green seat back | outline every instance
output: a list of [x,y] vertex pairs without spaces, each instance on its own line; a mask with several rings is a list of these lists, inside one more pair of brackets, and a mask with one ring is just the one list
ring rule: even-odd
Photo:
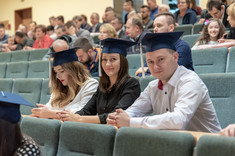
[[202,26],[203,28],[204,24],[194,24],[193,29],[193,34],[199,34],[200,31],[202,31]]
[[11,94],[12,90],[13,80],[11,79],[0,79],[0,91],[10,92]]
[[150,81],[156,80],[156,78],[152,76],[147,76],[144,78],[140,78],[139,83],[140,81],[141,92],[144,91],[144,90],[148,85]]
[[56,156],[57,150],[58,149],[59,135],[61,123],[59,120],[44,119],[38,118],[24,117],[21,122],[21,130],[27,135],[33,138],[35,141],[40,147],[41,155],[44,156]]
[[115,140],[114,151],[114,156],[192,156],[194,147],[195,141],[194,137],[191,134],[187,133],[172,132],[168,131],[156,130],[136,128],[131,128],[123,127],[125,128],[120,128],[117,132]]
[[211,49],[195,50],[192,50],[192,56],[195,72],[199,74],[202,73],[225,73],[226,69],[227,60],[228,50],[227,48],[215,48]]
[[8,63],[7,65],[6,76],[4,77],[9,78],[25,78],[27,77],[28,67],[28,62],[10,62],[12,63]]
[[231,47],[230,50],[229,54],[228,65],[227,72],[235,72],[235,47]]
[[192,48],[199,36],[200,38],[201,34],[195,34],[193,35],[186,35],[182,37],[182,41],[183,39],[187,44],[188,42],[188,45]]
[[185,35],[191,35],[192,33],[192,24],[187,24],[183,25],[180,25],[175,27],[174,32],[184,31],[182,32],[184,32],[182,36]]
[[51,93],[50,95],[49,80],[50,79],[44,79],[42,83],[42,86],[40,98],[40,104],[45,104],[49,101]]
[[[23,97],[33,105],[36,106],[36,103],[39,103],[41,90],[42,84],[42,79],[36,78],[32,79],[29,78],[25,79],[15,79],[14,81],[13,88],[12,92],[14,93],[18,93],[19,94]],[[32,108],[30,107],[25,106],[21,106],[21,113],[27,115],[32,114],[31,111]]]
[[29,61],[28,77],[29,78],[49,78],[49,61],[31,61],[30,63]]
[[12,53],[11,62],[17,62],[24,61],[28,61],[29,57],[29,51],[25,51],[21,50],[23,51],[15,51],[10,53]]
[[207,135],[200,137],[199,141],[197,142],[196,151],[196,156],[234,156],[235,152],[235,138],[231,137],[231,138],[226,137],[214,136],[205,136]]
[[29,56],[29,61],[39,60],[43,60],[42,59],[45,54],[47,54],[47,53],[49,49],[36,49],[38,50],[34,50],[30,51]]
[[93,156],[112,156],[113,150],[114,141],[116,130],[113,126],[97,124],[82,123],[76,122],[64,122],[62,125],[60,133],[60,138],[57,156]]
[[1,52],[0,53],[0,63],[9,62],[11,61],[11,58],[12,52],[7,52],[9,53],[3,52],[5,53]]
[[[6,70],[7,64],[3,63],[0,63],[0,78],[5,78]],[[1,57],[1,56],[0,55],[0,57]]]
[[215,108],[216,113],[222,128],[226,127],[228,124],[235,123],[235,112],[234,114],[235,106],[235,73],[216,73],[214,74],[201,74],[199,75],[200,77],[206,85],[208,89],[211,99]]

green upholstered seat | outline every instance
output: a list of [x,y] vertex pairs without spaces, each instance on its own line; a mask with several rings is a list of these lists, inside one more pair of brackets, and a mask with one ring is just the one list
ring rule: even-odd
[[0,63],[0,78],[5,78],[6,71],[7,67],[6,69],[7,65],[6,63]]
[[11,62],[17,62],[24,61],[28,61],[29,57],[29,51],[25,51],[21,50],[23,51],[15,51],[10,53],[12,53]]
[[12,63],[7,63],[7,64],[6,76],[4,77],[9,78],[25,78],[27,77],[28,69],[28,62],[10,62]]
[[5,53],[1,52],[0,53],[0,63],[9,62],[11,61],[11,54],[12,56],[11,52],[9,53],[3,52]]
[[185,35],[182,37],[182,41],[183,39],[187,44],[188,42],[189,47],[191,47],[192,48],[196,41],[201,35],[202,34],[195,34],[193,35]]
[[210,96],[216,111],[217,116],[219,120],[220,124],[222,128],[226,127],[228,124],[235,123],[235,112],[234,114],[235,106],[235,73],[216,73],[214,74],[201,74],[199,75],[200,77],[206,85],[209,91]]
[[21,122],[21,130],[27,135],[33,138],[35,141],[40,147],[41,155],[44,156],[56,156],[58,145],[59,139],[59,135],[61,123],[59,120],[44,119],[38,118],[24,117]]
[[228,59],[229,57],[228,61],[227,66],[228,64],[227,71],[228,72],[235,72],[235,47],[231,47],[230,50],[229,55]]
[[0,91],[10,92],[11,94],[12,91],[13,79],[0,79]]
[[49,101],[50,97],[50,92],[49,83],[49,79],[44,79],[42,83],[42,86],[40,98],[40,104],[45,104]]
[[97,124],[82,123],[76,122],[64,122],[62,125],[60,133],[60,138],[57,156],[89,156],[93,155],[98,156],[112,156],[113,150],[114,141],[116,130],[113,126]]
[[47,55],[47,53],[49,49],[36,49],[38,50],[34,50],[30,51],[29,56],[29,61],[42,60],[43,57],[46,53]]
[[[12,92],[14,93],[18,93],[19,94],[35,106],[36,106],[36,103],[39,103],[41,90],[42,84],[42,79],[36,78],[32,79],[29,78],[25,79],[16,79],[14,80]],[[21,106],[21,113],[27,115],[32,114],[30,110],[32,109],[31,107],[23,106]]]
[[194,25],[190,24],[186,24],[184,25],[180,25],[175,27],[174,32],[184,31],[183,35],[191,35],[192,33],[192,26]]
[[196,156],[234,156],[235,154],[235,139],[234,137],[230,137],[212,136],[205,136],[207,135],[200,137],[199,141],[197,142],[196,151]]
[[227,48],[214,48],[212,49],[193,50],[192,51],[192,56],[195,72],[199,74],[202,73],[225,73],[226,69],[227,60],[228,50]]
[[155,77],[151,76],[147,76],[144,78],[140,78],[139,82],[140,82],[141,91],[145,91],[143,90],[148,86],[149,82],[156,79]]
[[114,156],[192,156],[194,147],[195,141],[194,137],[191,135],[192,134],[167,131],[147,129],[135,128],[131,128],[123,127],[125,128],[120,128],[117,132],[115,140],[114,151]]
[[28,78],[49,78],[49,61],[33,61],[29,62],[28,74]]

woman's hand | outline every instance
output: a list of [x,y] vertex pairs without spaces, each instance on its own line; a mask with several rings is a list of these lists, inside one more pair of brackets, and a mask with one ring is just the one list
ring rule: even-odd
[[57,112],[57,113],[62,121],[71,121],[80,122],[81,116],[79,114],[75,114],[69,111],[65,110],[66,111]]
[[35,104],[39,107],[38,108],[34,108],[31,110],[32,114],[31,116],[33,117],[44,118],[51,118],[51,110],[46,106],[42,104]]

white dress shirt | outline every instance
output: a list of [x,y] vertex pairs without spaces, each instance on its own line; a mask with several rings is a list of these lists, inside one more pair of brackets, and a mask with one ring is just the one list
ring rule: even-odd
[[[221,128],[218,120],[216,115],[214,107],[209,96],[207,87],[194,71],[189,70],[182,66],[178,66],[177,70],[175,72],[167,83],[163,86],[163,90],[158,89],[158,80],[151,81],[144,91],[141,94],[139,98],[135,101],[133,105],[129,107],[126,111],[130,117],[130,127],[137,127],[153,129],[173,129],[186,130],[208,132],[218,133]],[[155,114],[152,116],[148,116],[152,113]]]
[[51,109],[54,110],[64,110],[62,109],[68,110],[74,113],[82,109],[87,103],[91,98],[96,91],[98,86],[98,81],[92,78],[89,78],[81,88],[79,92],[76,96],[73,101],[64,107],[62,108],[56,107],[52,107],[51,104],[51,100],[53,95],[51,95],[51,97],[49,101],[46,105],[47,106]]

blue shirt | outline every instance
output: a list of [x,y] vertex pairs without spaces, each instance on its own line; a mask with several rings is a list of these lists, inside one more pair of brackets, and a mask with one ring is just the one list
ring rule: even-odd
[[150,17],[153,21],[155,18],[155,16],[158,12],[158,7],[152,10],[151,11]]

